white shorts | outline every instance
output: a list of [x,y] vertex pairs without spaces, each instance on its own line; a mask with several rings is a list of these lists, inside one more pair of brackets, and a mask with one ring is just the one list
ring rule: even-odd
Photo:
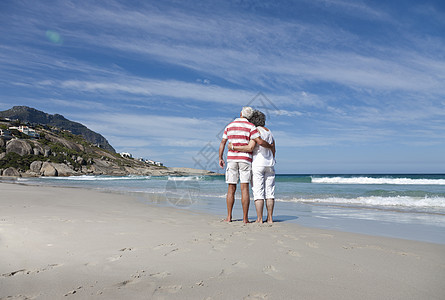
[[269,199],[274,199],[275,183],[275,171],[273,166],[271,167],[252,167],[252,184],[253,198],[254,200]]
[[228,162],[227,165],[226,174],[225,179],[226,177],[226,183],[231,184],[237,184],[239,179],[241,183],[249,183],[251,179],[251,165],[250,163],[240,162]]

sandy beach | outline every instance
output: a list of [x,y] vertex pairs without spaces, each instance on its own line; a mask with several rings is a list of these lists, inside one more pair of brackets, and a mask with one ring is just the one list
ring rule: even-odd
[[272,225],[244,224],[239,221],[228,223],[222,222],[220,217],[175,208],[150,205],[130,195],[115,194],[76,188],[59,188],[0,183],[0,299],[445,299],[445,245],[379,237],[301,227],[297,224],[277,222]]

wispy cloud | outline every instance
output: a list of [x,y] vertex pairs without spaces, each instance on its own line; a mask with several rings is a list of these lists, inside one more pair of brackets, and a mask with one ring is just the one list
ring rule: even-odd
[[358,18],[369,19],[376,19],[382,21],[389,21],[393,19],[384,11],[377,9],[365,4],[363,1],[357,0],[316,0],[311,2],[319,5],[327,10],[332,11],[336,13],[345,14],[354,16]]
[[139,114],[109,113],[89,113],[91,114],[72,115],[76,120],[80,120],[84,123],[95,129],[106,134],[117,136],[138,137],[156,140],[163,143],[162,145],[171,146],[176,144],[200,147],[203,143],[207,143],[210,139],[214,139],[219,130],[223,129],[230,120],[226,120],[221,118],[195,118]]

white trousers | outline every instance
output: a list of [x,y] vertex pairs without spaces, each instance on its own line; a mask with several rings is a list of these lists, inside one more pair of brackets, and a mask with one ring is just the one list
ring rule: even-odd
[[275,172],[274,167],[265,167],[252,167],[252,188],[254,200],[269,199],[274,199],[275,185]]

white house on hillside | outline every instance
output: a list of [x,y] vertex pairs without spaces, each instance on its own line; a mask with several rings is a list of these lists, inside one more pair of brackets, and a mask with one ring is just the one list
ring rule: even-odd
[[27,126],[20,126],[18,127],[9,127],[10,130],[12,130],[14,129],[19,131],[22,132],[22,133],[34,138],[40,138],[39,133],[37,133],[34,129],[30,128]]
[[163,166],[163,163],[154,161],[152,160],[142,158],[138,158],[138,160],[147,164],[150,165]]
[[121,157],[126,158],[132,158],[132,154],[127,152],[123,152],[119,153],[121,155]]

